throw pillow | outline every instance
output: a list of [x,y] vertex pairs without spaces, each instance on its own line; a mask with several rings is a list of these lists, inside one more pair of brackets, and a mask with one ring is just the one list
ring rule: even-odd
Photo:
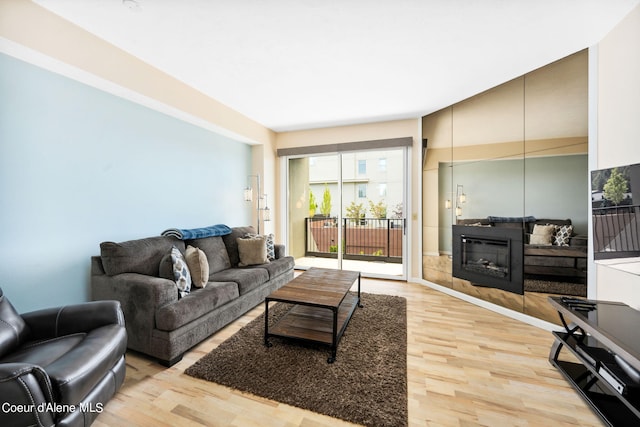
[[182,254],[178,248],[174,246],[171,251],[171,257],[173,265],[174,280],[176,283],[179,293],[179,297],[183,297],[189,295],[192,281],[190,273],[186,262]]
[[533,232],[530,236],[529,243],[533,245],[551,245],[552,243],[553,235],[555,231],[555,226],[548,224],[544,225],[538,224],[534,224]]
[[238,265],[242,267],[246,266],[264,264],[269,262],[267,255],[266,245],[264,236],[251,236],[253,237],[238,238],[237,242],[240,261]]
[[551,245],[551,235],[537,234],[531,234],[529,240],[529,244],[534,245]]
[[273,234],[269,234],[265,236],[265,237],[267,256],[267,257],[269,261],[273,261],[276,259],[275,254],[275,249],[274,236]]
[[201,249],[188,245],[186,251],[185,256],[186,262],[190,272],[192,280],[192,284],[196,287],[201,288],[205,288],[209,278],[209,263],[206,254]]
[[207,258],[209,269],[209,274],[212,275],[223,270],[229,269],[232,266],[230,261],[227,249],[222,237],[218,236],[209,237],[186,241],[186,244],[193,246],[203,251]]
[[261,237],[265,239],[267,254],[267,258],[269,261],[273,261],[276,259],[275,250],[274,235],[272,234],[265,235],[261,235],[253,233],[246,233],[243,238],[248,238]]
[[569,246],[570,238],[573,232],[573,226],[571,225],[556,226],[556,232],[554,238],[554,244],[560,246]]

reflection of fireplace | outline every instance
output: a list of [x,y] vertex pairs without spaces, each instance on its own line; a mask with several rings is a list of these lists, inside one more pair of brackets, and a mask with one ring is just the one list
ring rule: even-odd
[[516,293],[523,294],[523,237],[521,228],[493,227],[459,226],[453,225],[453,276],[470,281],[475,285],[493,287]]
[[508,277],[510,270],[509,266],[510,262],[509,251],[510,239],[497,239],[477,237],[469,237],[461,235],[462,257],[461,263],[464,270],[477,272],[494,277]]

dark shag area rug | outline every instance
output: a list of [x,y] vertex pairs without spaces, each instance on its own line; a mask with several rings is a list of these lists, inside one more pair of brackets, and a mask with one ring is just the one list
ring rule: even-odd
[[[185,371],[188,375],[217,383],[242,391],[355,423],[370,426],[407,426],[407,368],[406,299],[401,297],[361,293],[363,308],[357,308],[338,346],[337,358],[333,364],[326,363],[331,350],[326,346],[302,344],[270,337],[271,347],[264,346],[264,313],[255,319]],[[269,306],[270,325],[291,306],[281,303]]]
[[534,279],[524,279],[524,291],[531,292],[538,292],[555,294],[587,297],[587,287],[585,284],[560,281]]

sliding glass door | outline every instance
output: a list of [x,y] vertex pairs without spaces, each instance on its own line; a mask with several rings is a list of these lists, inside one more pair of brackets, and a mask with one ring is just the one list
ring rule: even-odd
[[363,150],[333,154],[311,155],[287,158],[288,195],[287,220],[287,242],[290,254],[296,258],[296,268],[322,267],[361,271],[365,276],[406,279],[405,258],[406,250],[405,221],[406,168],[407,148],[401,147],[392,149]]
[[311,267],[320,267],[340,269],[340,249],[341,230],[337,225],[341,208],[339,195],[340,183],[339,158],[337,154],[330,155],[297,157],[288,159],[288,186],[287,229],[289,253],[294,256],[297,268],[305,269]]

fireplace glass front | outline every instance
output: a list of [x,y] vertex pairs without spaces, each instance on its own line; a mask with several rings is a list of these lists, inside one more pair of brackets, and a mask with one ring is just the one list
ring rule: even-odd
[[469,237],[461,236],[462,254],[462,267],[464,270],[471,271],[489,276],[503,278],[508,278],[510,274],[510,241],[507,239],[494,239],[479,237]]
[[462,279],[469,281],[474,285],[500,289],[523,295],[523,240],[522,229],[497,227],[482,227],[458,225],[453,225],[453,276]]

